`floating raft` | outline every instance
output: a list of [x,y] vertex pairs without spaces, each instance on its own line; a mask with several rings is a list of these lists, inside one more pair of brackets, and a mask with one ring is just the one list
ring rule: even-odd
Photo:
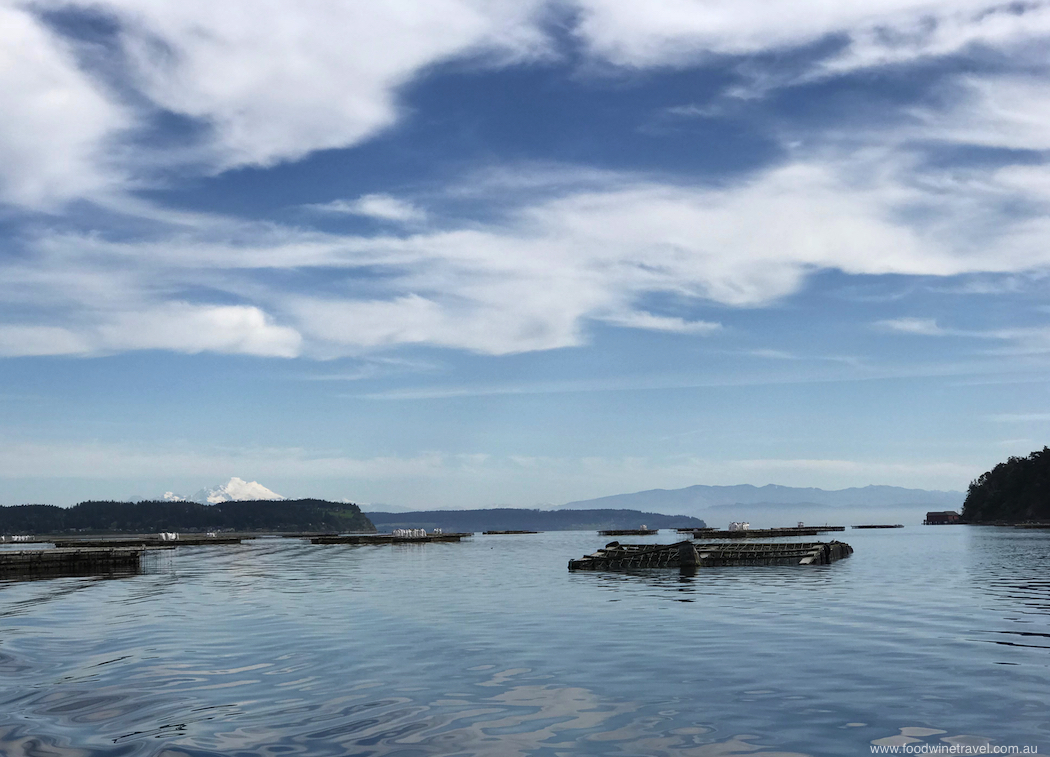
[[488,531],[484,531],[482,535],[514,535],[537,534],[542,532],[537,531],[523,530],[492,530]]
[[390,534],[356,534],[337,536],[323,536],[310,539],[312,544],[366,544],[379,545],[409,543],[458,542],[464,537],[470,537],[474,535],[471,531],[466,533],[453,533],[433,534],[415,537],[405,536],[394,536]]
[[144,548],[98,548],[64,549],[57,548],[13,551],[0,551],[0,578],[8,579],[49,575],[86,575],[116,572],[138,572]]
[[242,537],[180,537],[174,540],[163,540],[153,537],[118,538],[110,539],[57,539],[52,542],[56,548],[118,548],[125,547],[174,548],[178,546],[227,545],[242,543]]
[[604,536],[618,536],[629,535],[640,536],[655,535],[659,533],[659,529],[643,529],[620,529],[602,530],[598,531],[598,534]]
[[678,533],[691,533],[695,539],[708,538],[759,538],[801,536],[811,536],[829,532],[845,532],[845,526],[824,526],[822,527],[793,527],[762,529],[728,530],[708,529],[676,529]]
[[687,568],[756,565],[826,565],[850,555],[854,551],[849,545],[841,542],[787,543],[767,544],[722,542],[697,544],[691,541],[683,541],[672,544],[656,545],[628,545],[612,542],[596,552],[581,559],[569,561],[568,570],[626,570],[644,568]]
[[904,528],[903,524],[866,524],[862,525],[853,525],[852,529],[883,529]]

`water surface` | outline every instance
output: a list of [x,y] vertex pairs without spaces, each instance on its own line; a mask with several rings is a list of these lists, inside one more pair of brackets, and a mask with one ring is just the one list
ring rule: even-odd
[[476,537],[458,544],[371,546],[324,545],[285,539],[261,539],[230,547],[183,547],[154,554],[142,575],[107,579],[85,577],[0,583],[0,753],[14,755],[372,755],[379,756],[871,754],[871,745],[972,744],[1050,746],[1050,532],[953,526],[861,531],[832,535],[852,543],[856,554],[831,566],[711,568],[686,577],[677,572],[569,573],[565,564],[608,541],[592,532]]

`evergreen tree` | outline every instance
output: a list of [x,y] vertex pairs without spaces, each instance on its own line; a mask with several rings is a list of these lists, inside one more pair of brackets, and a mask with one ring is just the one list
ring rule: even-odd
[[1050,448],[1046,447],[1025,457],[1012,457],[983,474],[971,483],[963,506],[962,519],[967,522],[974,523],[1004,522],[1009,523],[1050,521]]

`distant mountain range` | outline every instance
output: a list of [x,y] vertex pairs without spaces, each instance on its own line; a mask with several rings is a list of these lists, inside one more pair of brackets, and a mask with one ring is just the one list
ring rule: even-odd
[[[435,511],[405,511],[398,507],[377,505],[369,515],[380,529],[391,527],[424,528],[440,527],[453,530],[552,530],[634,528],[643,523],[655,528],[671,525],[695,526],[700,522],[685,522],[682,515],[721,525],[737,519],[772,526],[792,525],[798,521],[817,523],[921,522],[925,510],[958,510],[966,497],[963,492],[915,489],[879,485],[833,490],[775,485],[757,486],[746,484],[731,486],[696,485],[674,490],[656,489],[571,502],[545,510],[506,508]],[[227,483],[197,492],[193,497],[182,497],[169,492],[164,495],[165,501],[210,504],[244,501],[277,501],[285,498],[256,482],[233,477]]]
[[441,528],[446,531],[473,532],[491,530],[523,530],[546,531],[618,529],[636,529],[643,525],[651,529],[680,527],[687,528],[702,528],[705,524],[703,520],[686,516],[670,516],[656,513],[622,509],[568,510],[555,511],[506,508],[399,512],[367,512],[367,517],[379,531],[388,531],[397,528]]
[[655,510],[664,513],[703,516],[704,512],[716,508],[715,512],[736,511],[741,506],[750,506],[764,511],[775,510],[784,506],[805,506],[809,509],[836,508],[864,509],[927,507],[931,509],[954,509],[961,506],[965,498],[964,492],[914,489],[875,485],[835,490],[790,487],[771,484],[759,487],[746,485],[716,486],[697,485],[675,490],[658,489],[622,494],[566,503],[555,509],[592,509],[599,508]]

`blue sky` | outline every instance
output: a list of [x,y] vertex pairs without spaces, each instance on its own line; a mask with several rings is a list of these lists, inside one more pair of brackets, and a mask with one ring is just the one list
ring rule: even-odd
[[536,506],[649,488],[750,482],[834,488],[872,483],[956,490],[1004,457],[1043,447],[1050,421],[1046,384],[1050,367],[1050,172],[1049,3],[878,1],[858,3],[656,0],[322,2],[165,0],[2,1],[0,21],[0,500],[5,504],[185,494],[239,475],[289,496],[320,496],[404,507]]

